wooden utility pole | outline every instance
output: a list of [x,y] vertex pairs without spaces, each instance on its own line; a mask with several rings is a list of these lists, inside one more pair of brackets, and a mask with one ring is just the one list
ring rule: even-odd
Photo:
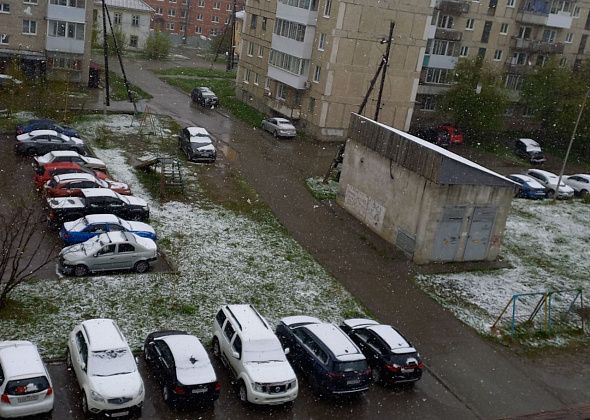
[[105,105],[110,107],[110,101],[109,78],[108,55],[107,27],[106,22],[106,5],[105,0],[102,0],[103,39],[103,48],[105,68]]
[[385,80],[388,64],[389,66],[389,59],[392,40],[393,36],[393,32],[395,24],[394,22],[390,22],[390,29],[388,38],[387,43],[386,52],[384,58],[384,63],[381,80],[380,87],[378,95],[377,103],[374,120],[378,122],[378,118],[380,110]]
[[233,1],[231,20],[231,27],[230,44],[230,48],[228,52],[227,64],[226,69],[228,71],[232,71],[233,67],[235,52],[235,32],[236,24],[235,26],[236,14],[236,0]]

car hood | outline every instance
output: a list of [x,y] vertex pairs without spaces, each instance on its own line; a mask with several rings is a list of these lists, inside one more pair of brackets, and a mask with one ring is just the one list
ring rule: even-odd
[[214,151],[216,150],[213,144],[209,144],[201,146],[197,146],[196,144],[191,144],[191,149],[194,151]]
[[251,362],[245,363],[244,367],[252,381],[262,383],[271,383],[295,380],[296,376],[290,364],[286,361],[277,361],[275,362],[267,362],[261,363]]
[[49,163],[51,158],[52,157],[48,156],[47,157],[45,155],[41,156],[38,156],[34,157],[34,159],[39,165],[43,165]]
[[109,186],[109,188],[114,189],[124,189],[128,190],[129,188],[128,184],[120,182],[108,180],[104,181],[107,182]]
[[97,167],[101,167],[106,168],[106,164],[101,160],[100,159],[86,156],[84,158],[89,165]]
[[176,370],[177,378],[180,383],[184,385],[193,385],[209,383],[216,381],[216,376],[213,368],[210,363],[203,363],[202,365],[194,367],[188,368],[177,368]]
[[124,397],[135,398],[139,393],[142,386],[142,380],[138,372],[136,371],[126,374],[113,375],[105,377],[95,376],[89,376],[90,387],[106,399]]
[[131,231],[138,232],[148,232],[154,234],[155,234],[155,229],[154,231],[153,227],[146,223],[135,221],[128,221],[129,225]]
[[148,205],[146,201],[140,198],[133,196],[123,196],[122,199],[127,201],[126,202],[130,205],[135,206],[140,206],[147,207]]
[[90,244],[85,245],[83,244],[78,244],[69,246],[64,248],[60,251],[60,255],[67,261],[76,261],[90,256],[100,249],[100,244],[98,243],[94,247]]
[[50,208],[56,209],[58,208],[62,209],[63,208],[77,208],[84,207],[84,203],[82,198],[77,197],[61,197],[57,198],[51,198],[46,200]]

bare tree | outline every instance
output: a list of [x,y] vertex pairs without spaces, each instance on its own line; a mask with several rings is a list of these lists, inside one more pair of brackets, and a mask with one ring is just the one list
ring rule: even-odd
[[55,252],[58,246],[58,241],[48,236],[56,234],[46,225],[41,211],[33,206],[18,206],[7,210],[0,212],[0,309],[3,308],[9,295],[15,287],[29,279],[42,268],[55,259]]

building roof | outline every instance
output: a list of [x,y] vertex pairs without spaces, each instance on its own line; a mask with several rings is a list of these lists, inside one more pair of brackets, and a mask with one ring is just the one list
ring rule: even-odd
[[[109,7],[124,9],[132,10],[136,10],[148,12],[154,12],[155,10],[150,6],[142,0],[104,0],[106,5]],[[101,6],[103,2],[99,1],[95,1],[95,6]]]
[[348,137],[381,155],[391,161],[407,169],[416,173],[437,184],[446,185],[474,185],[503,186],[511,189],[517,184],[509,179],[495,172],[434,144],[366,117],[353,113],[349,127]]

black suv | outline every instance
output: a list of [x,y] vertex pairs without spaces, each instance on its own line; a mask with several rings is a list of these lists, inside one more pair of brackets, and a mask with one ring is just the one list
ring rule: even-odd
[[339,328],[333,324],[321,322],[319,319],[307,316],[294,316],[284,318],[280,321],[276,329],[276,333],[284,348],[289,348],[288,356],[293,365],[297,366],[303,374],[307,375],[315,394],[322,394],[333,395],[359,393],[367,390],[371,381],[371,370],[364,355],[351,339]]
[[212,108],[218,106],[219,102],[218,98],[212,90],[207,87],[195,87],[191,92],[191,98],[192,102],[197,103],[204,107]]
[[413,384],[421,378],[424,366],[415,348],[397,331],[389,325],[383,325],[371,319],[351,319],[343,321],[341,328],[360,348],[370,364],[375,382],[381,381],[389,383],[404,383]]
[[180,149],[185,152],[188,160],[196,162],[215,162],[216,158],[216,149],[207,130],[201,127],[195,127],[185,127],[179,135],[178,140]]
[[535,141],[531,139],[527,138],[521,138],[515,141],[515,154],[520,157],[526,159],[532,164],[541,164],[545,162],[546,158],[539,144]]
[[420,138],[436,145],[444,148],[448,148],[450,144],[450,136],[448,131],[442,129],[436,128],[426,128],[424,129],[420,129],[416,131],[415,135]]
[[81,189],[81,197],[69,197],[51,198],[47,199],[49,209],[48,222],[52,225],[60,225],[66,221],[71,221],[90,214],[113,214],[124,219],[146,221],[149,219],[149,208],[147,203],[143,199],[128,195],[121,195],[110,189],[104,188]]

